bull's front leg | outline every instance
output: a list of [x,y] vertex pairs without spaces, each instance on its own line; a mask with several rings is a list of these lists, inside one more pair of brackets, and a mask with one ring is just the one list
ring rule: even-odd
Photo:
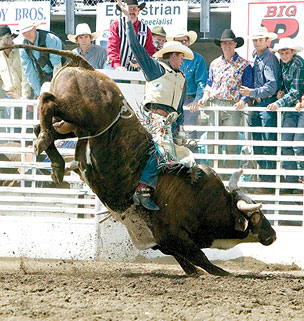
[[[65,162],[63,158],[59,152],[58,151],[53,140],[46,149],[45,151],[49,158],[51,162],[52,171],[51,176],[55,184],[59,184],[62,183],[65,172]],[[54,140],[58,139],[62,139],[71,138],[75,137],[74,133],[71,133],[63,135],[59,134],[56,131],[55,134]],[[38,125],[34,127],[34,133],[38,138],[41,132],[41,127],[42,126]]]
[[58,106],[55,96],[50,93],[42,93],[39,99],[39,111],[40,123],[41,129],[34,146],[35,153],[38,157],[43,151],[46,151],[50,144],[54,142],[55,132],[52,123],[52,119],[55,114],[56,110],[56,106]]

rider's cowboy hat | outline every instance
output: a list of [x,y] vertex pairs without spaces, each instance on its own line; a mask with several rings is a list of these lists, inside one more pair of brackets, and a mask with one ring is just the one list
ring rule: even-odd
[[11,37],[16,38],[18,35],[14,33],[12,33],[12,32],[8,25],[1,25],[0,28],[0,39],[6,35],[13,36]]
[[156,26],[151,30],[152,34],[153,35],[157,35],[161,36],[166,37],[166,32],[162,26]]
[[265,27],[258,27],[250,36],[251,40],[265,38],[269,38],[271,41],[276,39],[278,36],[277,34],[272,32],[268,32],[267,28]]
[[74,35],[70,34],[67,36],[70,41],[76,43],[76,40],[78,36],[83,35],[90,35],[92,39],[92,41],[97,39],[99,37],[100,33],[101,32],[94,32],[92,33],[90,28],[88,24],[84,23],[83,23],[76,25],[76,34]]
[[197,37],[197,33],[194,31],[188,31],[185,29],[181,29],[174,33],[174,34],[167,37],[167,41],[171,41],[175,39],[173,38],[177,38],[187,36],[189,39],[189,45],[191,45],[196,41]]
[[22,20],[19,24],[17,31],[20,33],[24,33],[31,30],[35,27],[35,28],[39,26],[42,22],[35,22],[31,20]]
[[153,57],[158,58],[162,58],[165,53],[169,53],[176,52],[183,53],[185,59],[192,60],[194,57],[192,50],[186,46],[182,45],[180,42],[176,41],[169,41],[165,43],[162,49],[153,54]]
[[288,38],[281,38],[278,43],[277,42],[272,50],[276,52],[283,49],[292,49],[296,51],[297,52],[299,52],[303,50],[303,47],[297,45],[294,39]]
[[241,47],[244,43],[244,39],[241,37],[236,37],[234,33],[231,29],[225,29],[222,34],[220,39],[214,39],[214,43],[218,46],[222,45],[221,44],[221,42],[228,41],[233,41],[237,43],[236,48],[237,48]]
[[[140,4],[139,5],[137,0],[124,0],[124,1],[128,6],[129,7],[137,7],[141,10],[147,5],[145,4],[147,3],[143,2]],[[118,3],[116,6],[117,10],[121,11],[120,6],[119,8]]]

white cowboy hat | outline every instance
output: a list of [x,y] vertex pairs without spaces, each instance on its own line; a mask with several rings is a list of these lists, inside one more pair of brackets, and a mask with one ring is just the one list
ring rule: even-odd
[[38,27],[42,22],[35,22],[31,20],[22,20],[19,24],[17,31],[17,32],[22,33],[32,30],[34,27]]
[[165,39],[168,41],[173,41],[174,39],[175,38],[187,36],[189,39],[189,45],[191,45],[196,41],[197,37],[197,33],[194,31],[187,31],[186,29],[182,29],[180,30],[179,30],[173,34],[172,34]]
[[265,38],[269,38],[271,41],[277,39],[278,35],[277,34],[272,32],[268,32],[268,31],[266,27],[259,27],[249,36],[252,40],[257,39]]
[[275,44],[273,50],[273,51],[278,52],[279,50],[286,49],[292,49],[296,51],[297,52],[299,52],[303,50],[303,47],[297,45],[294,39],[290,38],[281,38],[278,43]]
[[192,50],[186,46],[177,41],[167,41],[164,45],[162,49],[153,54],[153,57],[158,58],[162,58],[165,53],[178,52],[183,53],[185,59],[192,60],[194,57]]
[[94,32],[92,33],[90,28],[88,24],[84,23],[83,23],[76,25],[76,34],[74,35],[69,34],[68,36],[67,36],[70,41],[76,43],[76,38],[81,35],[91,35],[92,39],[92,40],[96,40],[99,36],[100,34],[99,30],[98,32]]

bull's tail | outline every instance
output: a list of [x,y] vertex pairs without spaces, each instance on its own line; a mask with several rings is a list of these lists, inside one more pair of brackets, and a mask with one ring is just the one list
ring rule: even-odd
[[81,67],[90,70],[95,70],[91,64],[81,56],[78,54],[74,52],[68,50],[64,50],[49,48],[41,47],[25,44],[15,44],[13,45],[0,47],[0,51],[7,49],[13,49],[15,48],[20,49],[20,48],[45,52],[58,55],[66,58],[70,58],[71,60],[68,64],[68,66],[75,67]]

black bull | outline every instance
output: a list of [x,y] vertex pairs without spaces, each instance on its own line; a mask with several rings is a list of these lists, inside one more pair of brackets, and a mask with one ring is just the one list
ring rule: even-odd
[[[72,60],[67,67],[62,68],[52,80],[50,93],[43,93],[40,97],[39,111],[40,125],[35,131],[38,136],[35,146],[36,154],[46,151],[52,162],[53,180],[58,183],[62,181],[64,174],[64,161],[54,145],[54,139],[79,136],[75,154],[78,174],[83,178],[104,204],[112,211],[114,216],[127,225],[131,237],[140,243],[143,234],[151,233],[145,246],[161,250],[164,254],[173,255],[187,274],[198,273],[199,267],[214,275],[227,275],[227,272],[211,263],[201,249],[215,246],[228,247],[243,242],[259,242],[266,246],[275,242],[276,234],[256,203],[237,188],[238,173],[232,176],[229,191],[226,190],[221,180],[210,167],[199,165],[197,171],[199,178],[193,181],[186,169],[161,174],[158,185],[153,197],[162,210],[149,213],[141,207],[135,208],[132,204],[132,195],[138,183],[142,171],[149,156],[149,151],[153,145],[150,136],[135,117],[116,84],[105,75],[97,71],[81,57],[71,52],[16,44],[16,48],[26,48],[62,55]],[[54,130],[52,123],[56,117],[62,119],[75,125],[76,129],[73,134],[61,135]],[[244,215],[248,220],[248,226],[244,232],[236,231],[234,225],[236,213]],[[128,226],[127,221],[135,223],[135,228]],[[142,231],[135,236],[137,228]],[[142,230],[138,226],[147,225]],[[136,217],[141,223],[137,226]]]

